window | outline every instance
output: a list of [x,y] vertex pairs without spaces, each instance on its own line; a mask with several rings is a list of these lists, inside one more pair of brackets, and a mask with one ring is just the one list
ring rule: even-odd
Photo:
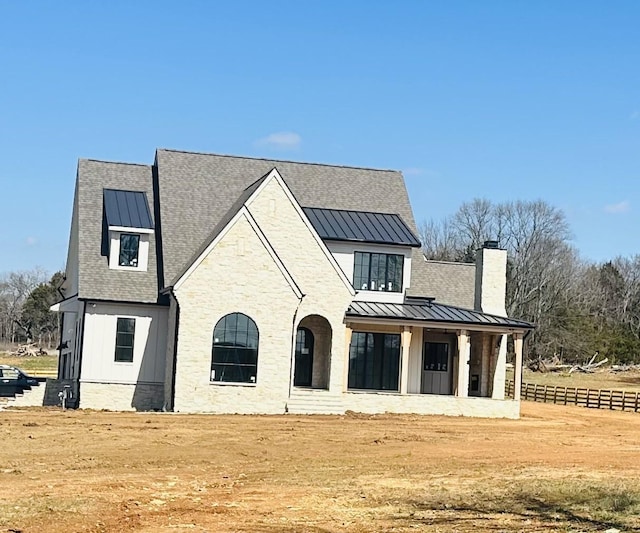
[[232,313],[219,320],[214,329],[213,338],[211,374],[211,381],[220,382],[255,383],[257,378],[258,340],[258,330],[254,321],[246,315],[239,313]]
[[403,265],[404,255],[361,252],[355,252],[354,271],[354,288],[357,290],[372,290],[392,292],[402,292]]
[[135,331],[135,318],[117,318],[117,325],[116,336],[115,359],[116,362],[133,362],[134,333]]
[[448,372],[449,354],[449,347],[448,343],[428,342],[425,344],[424,351],[423,366],[425,371]]
[[138,267],[138,257],[140,236],[135,234],[123,234],[120,235],[119,266],[125,266]]
[[349,359],[349,372],[348,385],[350,389],[398,390],[399,376],[400,346],[400,335],[396,334],[366,333],[353,332],[351,341]]

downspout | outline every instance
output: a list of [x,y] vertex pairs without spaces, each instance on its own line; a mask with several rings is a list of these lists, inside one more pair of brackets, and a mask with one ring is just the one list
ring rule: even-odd
[[[306,294],[301,294],[299,301],[294,312],[292,320],[292,346],[290,358],[290,370],[289,393],[289,399],[291,396],[294,380],[295,364],[295,354],[296,346],[297,330],[296,326],[297,316],[299,309]],[[285,413],[288,412],[288,408],[285,404]]]
[[177,359],[178,339],[180,315],[180,308],[179,303],[173,291],[173,287],[171,287],[170,292],[171,297],[174,301],[176,306],[176,315],[174,331],[174,343],[172,367],[170,398],[171,405],[167,406],[171,412],[174,410],[175,400],[175,387],[176,375]]

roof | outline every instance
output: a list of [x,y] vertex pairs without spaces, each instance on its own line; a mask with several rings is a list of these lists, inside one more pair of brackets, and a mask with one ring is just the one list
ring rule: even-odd
[[420,247],[420,242],[398,214],[364,212],[358,211],[304,207],[303,209],[309,220],[322,239],[344,241],[350,241]]
[[78,177],[76,193],[77,220],[81,237],[78,243],[79,269],[78,298],[83,299],[93,299],[153,303],[158,302],[158,275],[156,253],[156,239],[152,236],[149,243],[149,252],[148,267],[146,272],[109,269],[107,253],[104,244],[108,240],[103,223],[103,189],[144,192],[149,205],[149,212],[153,213],[155,199],[153,194],[152,167],[147,165],[116,163],[82,159],[78,164]]
[[475,263],[460,263],[426,260],[423,254],[418,251],[414,251],[412,259],[412,266],[411,285],[406,292],[408,296],[434,297],[439,303],[465,308],[473,308],[475,291]]
[[352,302],[346,313],[347,317],[369,318],[402,320],[465,325],[492,326],[514,329],[534,329],[533,325],[524,321],[489,314],[478,311],[447,305],[425,299],[421,302],[417,301],[402,304],[358,301]]
[[141,191],[131,191],[108,189],[103,189],[104,210],[108,225],[113,226],[133,228],[153,229],[153,223],[145,192]]
[[418,233],[401,172],[295,162],[183,152],[160,149],[156,153],[156,161],[160,201],[160,218],[163,248],[163,278],[165,287],[180,274],[245,190],[257,179],[276,168],[299,204],[305,207],[393,214],[399,215],[412,232]]

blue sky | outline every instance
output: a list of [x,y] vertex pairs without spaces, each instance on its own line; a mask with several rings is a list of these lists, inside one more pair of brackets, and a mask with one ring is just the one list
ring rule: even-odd
[[417,222],[452,214],[462,202],[481,196],[495,201],[542,199],[565,211],[574,233],[574,244],[585,258],[596,261],[637,254],[636,228],[640,228],[640,32],[640,1],[545,1],[325,1],[215,2],[211,1],[0,2],[0,273],[39,266],[51,271],[62,268],[66,257],[77,158],[152,163],[156,147],[404,170]]

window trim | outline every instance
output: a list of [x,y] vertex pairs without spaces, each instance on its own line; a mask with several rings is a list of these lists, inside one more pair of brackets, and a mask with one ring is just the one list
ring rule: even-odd
[[[114,362],[116,363],[133,364],[135,357],[135,340],[136,318],[132,317],[117,317],[116,324],[115,349],[114,352]],[[121,335],[131,335],[131,346],[118,345],[118,336]],[[133,325],[131,334],[127,331],[120,331],[119,326],[121,321],[132,321]],[[131,349],[131,360],[119,358],[118,353],[119,348]]]
[[[141,235],[137,233],[120,233],[119,240],[118,267],[123,268],[140,269],[140,253]],[[131,260],[135,260],[135,264],[127,264],[125,261],[123,264],[123,246],[124,238],[134,238],[136,243],[135,252],[135,257]]]
[[[402,293],[404,286],[404,272],[405,256],[402,254],[381,252],[363,251],[354,251],[353,282],[353,286],[356,291],[385,292],[388,293]],[[382,286],[375,286],[377,279],[372,279],[372,272],[377,268],[378,274],[377,278],[380,278],[380,258],[384,258],[384,281]],[[396,263],[395,268],[397,269],[395,278],[390,276],[391,267],[390,262],[390,258],[395,258]],[[389,285],[399,280],[399,288],[388,289]],[[366,279],[362,271],[366,263]],[[374,263],[374,255],[377,260],[377,267],[373,267]],[[362,288],[364,283],[366,281],[366,288]],[[360,256],[361,260],[357,261]]]
[[[259,330],[255,321],[249,316],[240,312],[232,312],[221,317],[216,323],[213,330],[212,340],[211,359],[209,378],[211,384],[222,385],[232,385],[253,386],[257,385],[259,349]],[[224,380],[224,374],[216,375],[216,366],[234,369],[254,369],[254,375],[248,374],[248,379],[239,381],[231,380]],[[222,348],[223,344],[227,344],[226,348],[233,351],[235,356],[236,362],[216,362],[216,347]],[[239,356],[242,351],[246,357],[247,353],[252,353],[256,363],[239,363]],[[239,330],[237,326],[237,321],[240,316],[246,318],[246,330]],[[230,317],[235,317],[236,326],[232,328],[227,326],[227,321]],[[246,336],[246,342],[244,346],[238,344],[238,334]],[[255,337],[255,348],[248,344],[252,337]],[[233,341],[227,340],[229,333],[234,335]],[[219,326],[224,328],[222,332],[218,331]],[[222,338],[222,341],[216,342],[216,338]],[[228,344],[231,342],[235,343],[232,345]]]

